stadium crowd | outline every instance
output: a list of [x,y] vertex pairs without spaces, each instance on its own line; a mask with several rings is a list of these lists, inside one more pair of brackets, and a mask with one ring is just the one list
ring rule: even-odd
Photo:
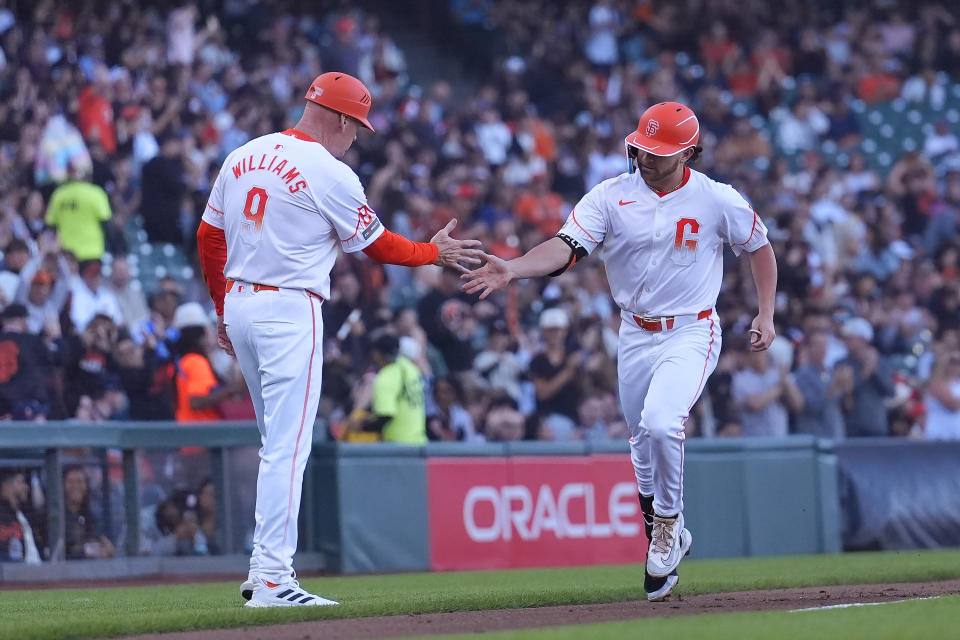
[[[647,105],[664,100],[685,101],[700,115],[703,152],[695,167],[739,189],[765,219],[780,265],[777,341],[769,353],[750,354],[744,335],[755,309],[748,266],[729,259],[718,307],[726,337],[719,367],[687,425],[689,435],[960,436],[960,144],[948,119],[928,122],[926,139],[881,167],[864,147],[864,107],[901,101],[938,112],[956,98],[960,69],[960,17],[948,2],[816,3],[770,3],[759,0],[598,0],[585,2],[449,0],[442,45],[465,73],[458,78],[418,77],[378,15],[337,4],[324,13],[299,14],[286,2],[38,2],[0,9],[0,304],[0,415],[14,419],[151,419],[212,420],[253,416],[235,365],[213,346],[206,287],[195,277],[147,279],[134,262],[145,242],[194,258],[194,233],[213,179],[225,154],[253,137],[290,126],[302,107],[302,91],[319,72],[336,69],[358,76],[372,90],[374,135],[362,134],[345,160],[360,173],[369,201],[389,228],[423,241],[454,217],[461,237],[477,237],[499,257],[514,257],[554,234],[583,192],[626,169],[623,140]],[[343,256],[335,266],[332,297],[323,306],[326,331],[322,412],[334,437],[351,437],[351,418],[369,406],[373,379],[372,343],[385,331],[399,337],[399,356],[412,360],[424,375],[428,437],[442,440],[614,439],[627,437],[616,395],[616,337],[620,317],[609,296],[601,259],[589,259],[557,279],[526,281],[483,302],[462,294],[455,271],[380,266],[362,257]]]

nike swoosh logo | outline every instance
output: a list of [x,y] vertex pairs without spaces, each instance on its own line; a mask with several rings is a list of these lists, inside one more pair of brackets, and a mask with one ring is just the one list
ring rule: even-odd
[[619,200],[619,205],[622,206],[635,203],[637,201],[629,201],[625,202],[621,200]]

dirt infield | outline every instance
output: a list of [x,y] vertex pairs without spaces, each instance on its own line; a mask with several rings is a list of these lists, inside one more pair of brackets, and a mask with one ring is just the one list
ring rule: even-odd
[[851,585],[723,593],[676,597],[663,603],[633,602],[587,605],[360,618],[295,623],[235,629],[226,629],[134,636],[125,640],[320,640],[353,640],[524,629],[600,622],[713,613],[799,609],[851,603],[884,602],[913,598],[960,594],[960,579],[942,582],[869,585]]

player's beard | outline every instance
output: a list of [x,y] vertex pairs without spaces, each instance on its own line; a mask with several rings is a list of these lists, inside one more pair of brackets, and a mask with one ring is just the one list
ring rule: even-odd
[[670,157],[671,162],[665,167],[648,167],[643,164],[639,164],[641,175],[645,182],[652,188],[659,191],[669,190],[675,187],[673,178],[679,170],[682,178],[682,161],[675,157]]

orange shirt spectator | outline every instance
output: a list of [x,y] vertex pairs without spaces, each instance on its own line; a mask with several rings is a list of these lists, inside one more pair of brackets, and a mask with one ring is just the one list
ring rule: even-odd
[[101,94],[96,92],[93,84],[83,89],[78,97],[78,111],[77,115],[78,125],[84,139],[88,141],[97,140],[107,154],[114,154],[117,148],[113,109],[109,100]]
[[191,400],[195,398],[206,398],[218,383],[208,360],[202,355],[195,353],[189,353],[182,357],[178,363],[176,379],[177,394],[176,421],[181,422],[197,422],[216,421],[221,419],[220,409],[216,406],[209,406],[202,408],[194,408],[191,404]]
[[[234,391],[227,385],[219,385],[207,355],[212,347],[213,333],[211,323],[202,306],[193,301],[179,306],[174,313],[173,326],[181,333],[176,345],[177,354],[175,383],[176,395],[175,415],[177,422],[213,422],[223,419],[219,404]],[[191,456],[203,453],[204,447],[186,446],[180,449],[182,454]]]
[[900,93],[900,82],[898,78],[892,74],[880,72],[864,75],[857,84],[857,94],[859,98],[868,103],[885,102],[897,97]]
[[528,224],[537,228],[547,237],[554,235],[563,223],[566,213],[562,198],[558,194],[548,190],[545,175],[534,176],[534,186],[533,190],[525,192],[519,196],[514,204],[514,210],[518,218]]

